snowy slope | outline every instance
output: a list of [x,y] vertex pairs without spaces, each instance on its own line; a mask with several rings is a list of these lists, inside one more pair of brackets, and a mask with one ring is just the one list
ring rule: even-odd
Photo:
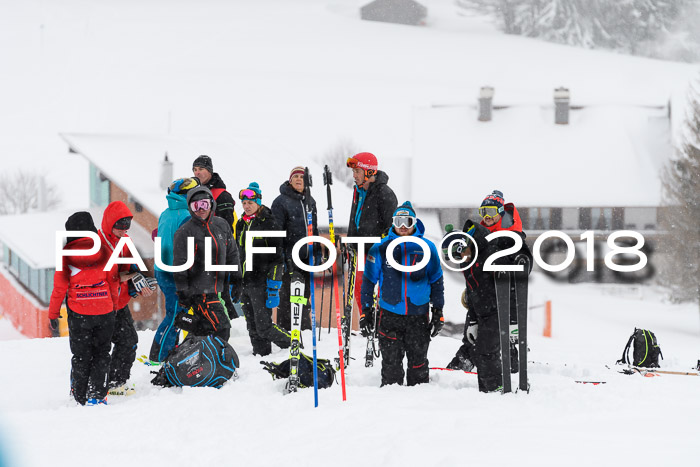
[[[621,375],[603,368],[616,360],[635,325],[655,330],[666,359],[663,366],[687,370],[700,358],[700,326],[696,307],[665,305],[653,289],[627,287],[603,288],[593,285],[560,285],[535,274],[532,284],[531,306],[551,298],[554,309],[554,330],[552,339],[541,338],[541,309],[531,310],[531,361],[531,394],[478,394],[474,376],[432,371],[430,384],[412,388],[396,387],[379,388],[381,367],[365,368],[360,360],[366,340],[354,336],[351,354],[357,358],[348,369],[348,400],[342,403],[339,385],[320,392],[320,407],[314,409],[312,389],[288,397],[281,394],[283,382],[273,382],[254,357],[241,319],[235,321],[231,341],[241,357],[240,379],[220,389],[162,389],[149,386],[149,367],[135,365],[132,378],[139,390],[129,398],[110,397],[110,406],[93,408],[74,407],[67,396],[70,359],[67,338],[0,341],[4,361],[0,397],[0,425],[4,443],[19,466],[88,466],[100,459],[112,466],[203,465],[214,462],[250,466],[283,465],[292,449],[298,449],[296,465],[480,465],[504,465],[502,459],[521,466],[557,466],[618,465],[642,454],[646,463],[684,466],[697,465],[696,438],[700,413],[700,377],[666,375],[653,378]],[[446,365],[460,343],[456,336],[439,336],[430,344],[430,365]],[[337,350],[337,335],[324,333],[318,347],[319,356],[331,359]],[[148,352],[153,332],[140,332],[139,354]],[[460,307],[454,300],[459,289],[448,283],[449,308]],[[503,423],[507,426],[507,444],[502,446],[496,434]],[[607,381],[606,385],[592,386],[573,383],[578,379]],[[287,352],[279,350],[268,359],[279,361],[286,358]],[[305,332],[307,352],[311,352],[311,333]],[[639,439],[650,439],[648,449],[639,445]]]

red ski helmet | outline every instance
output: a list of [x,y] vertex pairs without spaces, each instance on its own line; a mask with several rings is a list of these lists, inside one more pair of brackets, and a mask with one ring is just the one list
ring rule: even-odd
[[347,159],[346,165],[350,168],[363,168],[365,176],[365,181],[371,177],[377,173],[378,169],[378,164],[376,156],[371,153],[367,152],[361,152]]

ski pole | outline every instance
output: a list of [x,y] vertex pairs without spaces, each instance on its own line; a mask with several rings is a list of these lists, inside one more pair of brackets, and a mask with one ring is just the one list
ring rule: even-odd
[[[335,290],[336,323],[338,336],[339,355],[341,379],[342,397],[344,402],[346,398],[345,365],[344,358],[341,316],[336,269],[337,267],[337,259],[333,264],[332,274],[333,284],[331,291],[331,298]],[[333,211],[331,193],[332,175],[327,165],[324,168],[324,184],[326,185],[327,193],[329,224],[329,235],[331,243],[336,244],[334,232]],[[330,318],[329,320],[329,331],[330,329]]]
[[[313,370],[314,392],[314,406],[318,408],[318,380],[317,357],[316,321],[314,294],[314,273],[310,270],[310,300],[312,328],[313,356]],[[309,237],[313,236],[313,221],[311,200],[310,189],[312,182],[308,167],[305,167],[304,174],[304,183],[307,223],[307,234]],[[308,243],[310,261],[312,267],[314,265],[313,246],[313,242]]]

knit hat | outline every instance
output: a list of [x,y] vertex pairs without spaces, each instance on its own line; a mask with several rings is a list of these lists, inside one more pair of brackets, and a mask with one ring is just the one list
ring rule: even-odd
[[415,212],[410,201],[406,201],[401,205],[394,211],[393,216],[406,216],[417,217]]
[[172,182],[168,189],[168,193],[173,192],[177,194],[184,195],[191,189],[201,185],[200,184],[199,179],[195,177],[187,177],[178,179]]
[[192,167],[201,167],[207,170],[213,174],[214,170],[213,169],[213,164],[212,160],[209,156],[205,155],[201,155],[195,159]]
[[502,192],[498,190],[493,190],[493,192],[485,198],[482,202],[480,207],[489,206],[493,206],[498,208],[498,212],[501,213],[503,212],[503,207],[505,203],[504,196]]
[[258,205],[262,205],[261,204],[262,193],[258,183],[256,182],[251,182],[247,188],[248,189],[253,191],[258,195],[255,200],[255,201]]
[[[89,231],[97,233],[97,231],[92,217],[90,213],[86,211],[81,211],[75,213],[70,216],[65,223],[65,227],[66,231]],[[69,237],[66,241],[68,243],[80,237]]]
[[292,177],[296,174],[299,174],[304,175],[305,171],[305,168],[301,166],[297,166],[292,169],[289,176],[289,181],[291,182]]

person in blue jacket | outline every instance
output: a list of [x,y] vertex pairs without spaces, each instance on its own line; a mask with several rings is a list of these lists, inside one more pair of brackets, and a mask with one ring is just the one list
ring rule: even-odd
[[[403,357],[407,357],[406,381],[409,386],[428,382],[429,372],[427,353],[431,337],[437,336],[444,324],[443,312],[444,300],[443,274],[436,246],[424,236],[424,228],[410,202],[406,201],[394,211],[390,232],[380,243],[373,245],[367,256],[361,292],[362,311],[360,318],[360,326],[363,336],[369,336],[374,330],[374,286],[379,283],[379,308],[376,322],[380,348],[382,356],[381,385],[404,384]],[[391,266],[387,260],[387,255],[391,254],[398,264],[409,266],[422,262],[425,253],[418,243],[410,241],[396,245],[392,252],[388,250],[389,243],[397,238],[411,236],[424,242],[429,246],[430,260],[420,269],[413,272],[402,272]]]
[[[173,265],[173,236],[180,226],[190,218],[190,214],[188,210],[186,197],[189,190],[201,184],[196,177],[176,179],[169,187],[166,197],[169,206],[160,214],[158,225],[157,236],[161,238],[161,259],[164,265]],[[174,326],[174,320],[178,310],[182,308],[178,303],[173,274],[154,266],[155,277],[164,295],[166,312],[165,317],[157,329],[149,354],[149,359],[154,362],[162,362],[177,343],[180,330]]]

